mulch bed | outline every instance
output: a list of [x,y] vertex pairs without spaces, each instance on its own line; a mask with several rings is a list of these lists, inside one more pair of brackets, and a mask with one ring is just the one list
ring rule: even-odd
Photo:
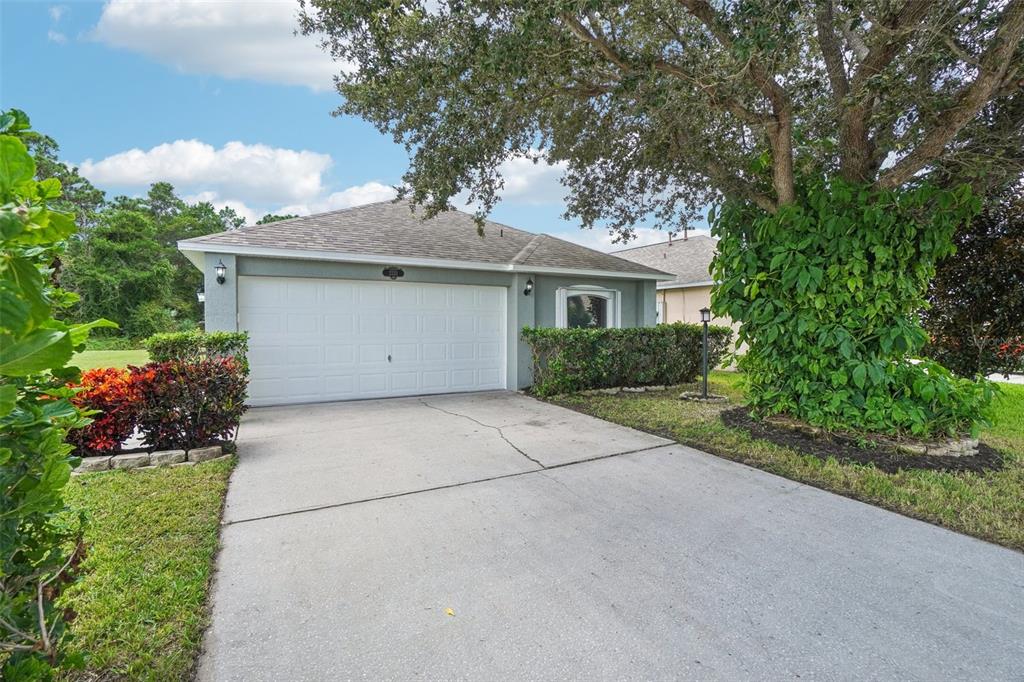
[[1002,469],[1005,463],[999,452],[981,442],[978,447],[978,455],[963,457],[947,457],[930,455],[914,455],[889,451],[878,448],[863,448],[849,442],[833,438],[815,437],[791,430],[779,428],[753,418],[745,408],[739,407],[722,411],[720,415],[723,423],[728,427],[746,430],[754,437],[816,457],[822,460],[833,457],[841,461],[862,464],[873,464],[879,469],[888,473],[894,473],[900,470],[919,469],[953,472],[974,472],[979,473]]

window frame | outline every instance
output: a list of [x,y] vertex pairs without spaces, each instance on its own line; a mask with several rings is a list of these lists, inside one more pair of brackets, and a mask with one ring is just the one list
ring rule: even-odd
[[584,295],[597,297],[606,300],[606,328],[621,328],[621,292],[616,289],[587,285],[577,285],[566,287],[561,287],[556,290],[556,328],[568,328],[568,306],[567,301],[570,296]]

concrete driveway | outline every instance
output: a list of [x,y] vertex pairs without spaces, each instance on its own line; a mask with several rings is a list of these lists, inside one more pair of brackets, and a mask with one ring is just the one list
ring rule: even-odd
[[1022,679],[1024,672],[1024,555],[720,459],[654,437],[508,392],[258,409],[248,414],[239,441],[240,462],[230,484],[209,629],[198,674],[199,680],[458,679]]

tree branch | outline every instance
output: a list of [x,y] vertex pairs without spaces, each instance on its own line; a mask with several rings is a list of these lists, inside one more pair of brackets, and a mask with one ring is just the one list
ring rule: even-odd
[[[865,43],[861,43],[862,51],[868,43],[873,45],[862,58],[858,67],[849,80],[847,91],[853,100],[841,113],[839,126],[840,172],[843,178],[851,182],[868,182],[876,166],[875,143],[869,135],[869,120],[871,112],[872,98],[868,97],[867,89],[869,81],[888,66],[909,41],[912,35],[911,29],[923,21],[932,4],[930,0],[909,0],[899,11],[874,24]],[[847,30],[851,36],[855,36],[851,28]]]
[[899,187],[930,162],[939,157],[956,134],[976,116],[1002,84],[1024,34],[1024,0],[1010,0],[1004,10],[1002,19],[994,37],[979,60],[978,74],[973,82],[963,88],[953,104],[934,118],[938,123],[926,133],[920,144],[879,178],[877,185],[884,188]]
[[842,49],[834,29],[835,22],[833,0],[819,0],[815,13],[817,33],[817,41],[826,66],[826,70],[832,89],[833,102],[839,107],[849,92],[849,82],[844,62]]

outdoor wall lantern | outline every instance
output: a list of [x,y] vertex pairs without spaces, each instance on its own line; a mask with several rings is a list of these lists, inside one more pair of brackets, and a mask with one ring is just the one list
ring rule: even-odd
[[226,280],[226,272],[227,268],[221,259],[219,259],[218,264],[215,266],[216,280],[218,284],[224,284]]
[[200,304],[205,303],[205,290],[201,287],[197,289],[196,294],[197,299]]
[[711,312],[708,307],[700,309],[700,318],[703,325],[702,360],[702,398],[706,400],[708,397],[708,326],[711,319]]
[[523,292],[525,296],[530,296],[532,292],[534,285],[532,278],[529,278],[526,283],[525,288]]

